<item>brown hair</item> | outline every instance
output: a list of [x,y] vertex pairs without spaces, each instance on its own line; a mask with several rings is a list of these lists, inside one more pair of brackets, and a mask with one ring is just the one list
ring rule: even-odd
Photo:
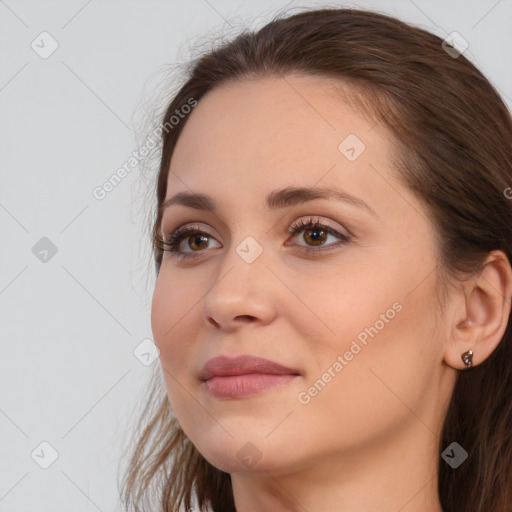
[[[187,80],[171,101],[162,120],[163,126],[193,97],[197,102],[209,91],[228,81],[254,77],[281,76],[296,72],[333,78],[350,85],[351,97],[363,111],[388,128],[393,137],[394,165],[398,178],[422,200],[436,229],[436,247],[439,257],[439,274],[446,283],[468,273],[475,273],[491,250],[502,250],[512,261],[512,204],[503,193],[512,183],[512,121],[508,110],[495,89],[476,67],[462,55],[455,58],[446,52],[439,37],[386,15],[362,10],[329,7],[305,10],[289,17],[278,17],[257,31],[245,31],[237,37],[202,55],[192,63]],[[512,512],[512,334],[510,317],[504,337],[490,357],[467,372],[459,373],[439,442],[439,454],[454,440],[469,453],[468,459],[455,470],[439,457],[438,487],[443,510],[454,512]],[[135,448],[124,482],[123,500],[130,510],[142,510],[151,493],[156,494],[161,512],[177,511],[181,505],[188,509],[196,502],[201,509],[208,507],[215,512],[235,510],[230,475],[214,467],[202,457],[185,435],[173,414],[166,394],[156,377],[141,425],[142,434]],[[186,122],[187,118],[162,133],[160,167],[157,183],[157,213],[153,226],[152,241],[157,274],[162,260],[160,240],[161,205],[166,195],[168,170],[175,145]]]

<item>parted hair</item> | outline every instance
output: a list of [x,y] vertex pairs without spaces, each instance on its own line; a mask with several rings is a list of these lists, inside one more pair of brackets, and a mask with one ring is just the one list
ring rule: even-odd
[[[356,9],[328,7],[304,10],[291,16],[280,15],[258,30],[247,30],[194,59],[183,85],[169,103],[161,122],[164,126],[176,112],[192,98],[199,102],[206,93],[229,81],[301,73],[336,79],[347,87],[354,104],[390,131],[393,149],[393,172],[423,202],[435,228],[440,283],[451,283],[477,271],[491,250],[502,250],[512,262],[512,202],[503,191],[512,185],[512,123],[510,113],[493,84],[463,55],[449,55],[439,36],[384,14]],[[504,336],[490,357],[470,370],[459,372],[439,441],[439,454],[454,440],[468,452],[468,459],[455,470],[439,457],[438,488],[444,512],[512,512],[512,335],[510,317]],[[235,510],[230,474],[221,471],[206,461],[182,431],[158,375],[152,385],[123,483],[123,500],[128,511],[176,512],[197,506],[202,510],[223,512]],[[187,117],[170,130],[162,131],[156,191],[156,214],[151,235],[155,267],[158,275],[163,255],[159,231],[170,163],[178,138],[187,121]]]

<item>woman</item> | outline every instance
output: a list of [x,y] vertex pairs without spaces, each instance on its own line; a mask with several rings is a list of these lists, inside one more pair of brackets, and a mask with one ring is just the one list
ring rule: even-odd
[[506,192],[512,185],[512,124],[510,115],[495,89],[463,55],[434,35],[379,13],[335,8],[311,10],[273,21],[257,32],[247,32],[198,59],[162,119],[162,147],[153,238],[157,278],[152,307],[152,327],[166,389],[156,382],[125,483],[125,503],[135,511],[156,498],[163,512],[193,507],[217,511],[314,511],[503,512],[512,510],[512,335],[509,323],[512,289],[512,205]]

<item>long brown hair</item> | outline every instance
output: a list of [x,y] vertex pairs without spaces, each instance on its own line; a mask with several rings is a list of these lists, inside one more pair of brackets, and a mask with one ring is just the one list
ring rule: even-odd
[[[386,15],[362,10],[329,7],[304,10],[291,16],[279,16],[258,31],[246,31],[192,61],[185,83],[171,101],[162,120],[161,155],[157,186],[157,213],[153,223],[152,244],[157,274],[162,260],[159,229],[161,220],[160,207],[165,198],[169,165],[178,138],[187,120],[186,115],[176,124],[172,117],[192,100],[198,102],[209,91],[227,81],[251,77],[282,76],[296,72],[333,78],[348,85],[352,100],[368,115],[388,128],[393,137],[394,167],[397,177],[422,200],[435,227],[440,275],[443,283],[478,270],[490,250],[502,250],[512,262],[512,203],[504,192],[512,183],[512,121],[508,109],[493,86],[464,55],[449,55],[440,37]],[[467,372],[459,373],[439,442],[439,454],[454,440],[469,453],[468,459],[455,471],[439,456],[438,488],[443,509],[450,512],[512,512],[512,334],[510,317],[504,337],[490,357]],[[217,469],[202,457],[185,435],[173,413],[160,377],[156,376],[148,404],[140,424],[140,435],[123,482],[123,498],[128,510],[142,510],[152,497],[158,500],[158,510],[168,512],[195,506],[216,512],[235,510],[230,475]]]

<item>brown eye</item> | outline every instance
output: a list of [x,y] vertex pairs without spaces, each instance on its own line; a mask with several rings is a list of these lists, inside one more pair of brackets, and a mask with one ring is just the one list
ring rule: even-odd
[[322,245],[327,238],[328,234],[327,232],[319,228],[311,228],[304,231],[303,238],[307,243],[311,243],[313,245]]
[[[297,222],[290,227],[290,231],[292,235],[303,233],[301,238],[298,238],[306,243],[304,244],[296,244],[305,248],[318,246],[321,247],[317,252],[323,250],[323,247],[328,248],[351,241],[351,237],[341,233],[329,226],[317,220],[310,218],[309,221],[305,222],[301,220]],[[338,244],[334,243],[325,244],[329,237],[334,238],[334,242],[338,239]]]
[[209,237],[204,235],[193,235],[189,237],[184,240],[188,240],[188,246],[195,251],[195,250],[199,250],[207,246]]
[[[162,240],[162,249],[170,253],[177,258],[191,258],[199,255],[204,252],[204,249],[208,248],[208,242],[211,240],[216,240],[210,234],[204,231],[197,226],[189,225],[178,228],[170,235],[169,240]],[[188,242],[183,249],[182,246],[184,241]],[[218,247],[222,247],[220,243]]]

